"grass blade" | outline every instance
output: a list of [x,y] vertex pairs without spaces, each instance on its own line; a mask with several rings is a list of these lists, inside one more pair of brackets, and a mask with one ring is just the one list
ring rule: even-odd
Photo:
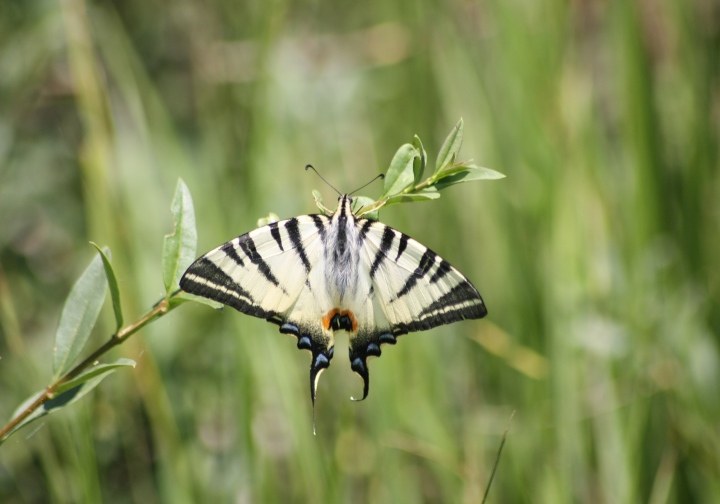
[[499,446],[498,450],[491,474],[488,484],[484,493],[483,499],[481,504],[485,504],[487,500],[492,483],[496,474],[499,463],[500,457],[505,444],[510,426],[515,414],[514,410],[511,415],[506,428],[503,434],[501,442]]

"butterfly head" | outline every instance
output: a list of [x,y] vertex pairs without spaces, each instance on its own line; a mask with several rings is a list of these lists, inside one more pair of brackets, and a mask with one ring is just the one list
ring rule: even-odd
[[338,205],[334,215],[334,217],[345,218],[349,218],[352,214],[352,210],[353,198],[347,194],[338,197]]

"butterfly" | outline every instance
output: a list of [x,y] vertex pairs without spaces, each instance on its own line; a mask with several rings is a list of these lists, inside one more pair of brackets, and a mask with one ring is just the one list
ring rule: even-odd
[[297,348],[311,351],[310,390],[314,410],[319,375],[329,366],[334,354],[334,332],[344,329],[349,335],[349,353],[351,369],[363,378],[363,395],[360,400],[367,398],[369,387],[368,357],[381,355],[382,344],[395,344],[399,336],[466,319],[478,319],[487,315],[487,309],[478,291],[468,279],[439,255],[405,234],[377,221],[355,216],[352,211],[353,198],[346,194],[338,197],[338,206],[332,215],[303,215],[263,226],[223,244],[196,260],[184,273],[179,284],[184,291],[228,305],[246,314],[261,318],[279,326],[279,332],[297,337]]

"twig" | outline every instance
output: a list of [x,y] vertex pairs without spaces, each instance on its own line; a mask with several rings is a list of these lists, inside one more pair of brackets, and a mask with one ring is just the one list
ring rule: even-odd
[[0,445],[4,442],[9,433],[26,418],[45,403],[54,398],[57,391],[61,386],[77,376],[86,369],[90,367],[104,354],[124,341],[143,327],[153,320],[162,316],[178,305],[171,306],[170,299],[182,291],[178,292],[156,304],[151,310],[135,322],[126,326],[111,336],[109,340],[89,356],[51,384],[45,390],[37,399],[0,429]]

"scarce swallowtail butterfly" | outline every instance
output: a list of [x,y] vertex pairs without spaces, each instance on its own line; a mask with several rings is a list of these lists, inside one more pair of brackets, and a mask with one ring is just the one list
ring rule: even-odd
[[297,337],[297,348],[311,351],[310,390],[314,407],[318,377],[329,365],[334,353],[334,333],[342,329],[349,334],[349,353],[351,368],[362,377],[364,384],[362,400],[369,394],[368,357],[381,355],[382,344],[395,344],[398,336],[466,319],[478,319],[487,315],[487,309],[478,291],[467,278],[436,253],[403,233],[376,221],[355,216],[351,210],[353,199],[347,194],[338,198],[338,207],[332,215],[304,215],[260,227],[223,244],[195,261],[183,275],[179,285],[184,291],[228,305],[246,314],[264,319],[279,326],[279,332]]

